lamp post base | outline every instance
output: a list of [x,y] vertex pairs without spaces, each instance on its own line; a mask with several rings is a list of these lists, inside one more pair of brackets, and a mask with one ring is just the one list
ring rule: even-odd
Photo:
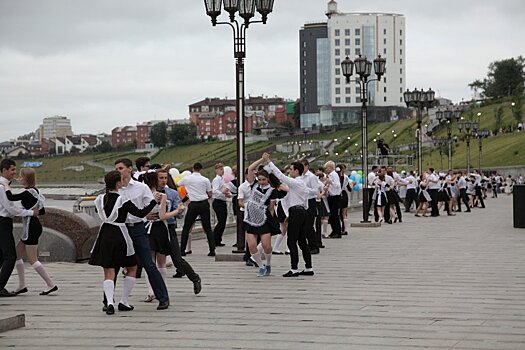
[[381,227],[381,223],[375,222],[362,222],[364,221],[357,223],[351,223],[350,225],[351,227],[364,228],[374,228]]

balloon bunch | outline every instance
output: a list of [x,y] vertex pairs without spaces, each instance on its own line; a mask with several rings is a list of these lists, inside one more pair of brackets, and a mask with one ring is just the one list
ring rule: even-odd
[[178,186],[178,184],[182,178],[183,178],[191,174],[191,172],[187,170],[186,170],[181,173],[180,174],[179,170],[175,168],[170,168],[169,173],[173,180],[177,186],[177,190],[181,198],[183,198],[187,196],[187,192],[185,186]]
[[232,168],[228,166],[224,166],[224,174],[223,179],[225,183],[228,183],[232,181],[234,177],[232,172]]
[[363,178],[363,174],[362,170],[354,171],[356,170],[352,171],[349,177],[350,179],[354,184],[353,189],[354,191],[358,191],[362,189],[364,180]]

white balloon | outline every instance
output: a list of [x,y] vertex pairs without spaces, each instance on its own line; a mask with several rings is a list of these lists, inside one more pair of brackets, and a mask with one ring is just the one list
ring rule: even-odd
[[180,174],[183,178],[189,175],[191,175],[191,172],[188,170],[183,171],[181,174]]
[[351,171],[351,175],[356,175],[357,173],[357,171],[353,170],[355,171]]
[[175,168],[171,168],[169,171],[170,176],[174,179],[180,174],[179,170]]
[[232,174],[232,168],[228,166],[224,166],[224,175],[228,175]]

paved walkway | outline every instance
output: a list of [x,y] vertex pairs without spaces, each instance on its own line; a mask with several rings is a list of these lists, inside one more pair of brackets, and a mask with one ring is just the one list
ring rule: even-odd
[[[139,280],[131,299],[136,311],[108,316],[101,312],[101,270],[85,264],[53,263],[47,266],[61,288],[57,296],[37,296],[43,284],[29,268],[27,274],[30,293],[14,298],[0,298],[0,318],[26,313],[26,328],[0,333],[0,348],[35,349],[90,349],[94,348],[189,349],[449,349],[525,349],[525,229],[512,229],[511,198],[504,196],[496,200],[488,200],[487,209],[479,209],[453,217],[425,218],[406,217],[402,224],[388,225],[375,229],[353,229],[349,236],[340,240],[327,240],[321,254],[314,257],[315,276],[287,279],[280,276],[289,266],[287,256],[274,257],[274,276],[257,279],[255,269],[233,262],[215,262],[206,256],[205,241],[194,241],[193,254],[187,257],[202,277],[203,292],[194,297],[191,281],[170,278],[168,282],[172,305],[165,311],[155,311],[155,305],[140,302],[146,292],[144,279]],[[14,275],[7,287],[14,290],[17,279]],[[351,214],[353,221],[358,221],[360,212]],[[233,244],[233,235],[228,235],[226,241]],[[227,253],[231,248],[225,247],[220,250]]]

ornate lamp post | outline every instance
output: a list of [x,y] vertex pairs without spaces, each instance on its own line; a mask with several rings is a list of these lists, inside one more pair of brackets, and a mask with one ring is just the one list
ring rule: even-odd
[[436,112],[436,116],[440,124],[442,123],[442,122],[446,124],[447,132],[448,157],[448,170],[452,170],[452,153],[451,149],[452,139],[452,119],[454,115],[453,111],[447,109],[443,112],[444,111],[439,110]]
[[[386,64],[386,60],[379,55],[373,62],[369,61],[366,57],[359,56],[355,61],[350,60],[348,56],[341,63],[342,72],[346,79],[346,84],[350,83],[350,78],[353,74],[354,65],[357,79],[353,81],[360,85],[362,106],[361,107],[362,135],[362,165],[363,177],[367,177],[368,171],[368,146],[367,123],[368,84],[373,81],[380,81],[385,72]],[[369,206],[368,193],[368,182],[365,178],[363,182],[363,218],[362,223],[368,223]],[[376,79],[368,79],[371,74],[372,64],[373,64],[376,77]]]
[[458,122],[458,128],[461,133],[464,131],[465,133],[465,140],[467,144],[467,172],[470,173],[470,140],[471,136],[475,135],[477,132],[479,125],[477,122],[466,121],[464,122]]
[[476,137],[478,138],[479,144],[479,171],[481,174],[482,168],[482,140],[483,138],[487,138],[490,134],[490,132],[488,129],[484,128],[485,129],[478,130],[478,131],[475,136]]
[[422,120],[422,112],[425,107],[428,111],[428,108],[433,106],[435,101],[435,93],[431,88],[427,91],[419,90],[417,88],[412,91],[408,90],[403,94],[404,100],[408,108],[409,107],[415,107],[417,111],[416,117],[417,125],[417,134],[416,138],[417,142],[418,170],[418,175],[422,174],[422,132],[421,128]]
[[[231,27],[233,34],[234,57],[236,62],[236,97],[237,125],[236,131],[237,135],[237,152],[238,186],[244,182],[245,156],[245,115],[244,66],[244,59],[246,56],[246,31],[251,23],[261,23],[266,24],[267,16],[272,12],[274,0],[204,0],[207,15],[211,17],[212,25],[227,25]],[[243,221],[239,210],[237,216],[237,248],[234,252],[240,253],[244,252],[245,244],[245,239],[243,227]],[[221,5],[224,4],[224,9],[229,15],[230,22],[217,22],[217,18],[221,13]],[[256,9],[261,15],[261,20],[253,21],[252,19],[255,15]],[[235,15],[237,12],[241,19],[241,24],[236,20]]]

